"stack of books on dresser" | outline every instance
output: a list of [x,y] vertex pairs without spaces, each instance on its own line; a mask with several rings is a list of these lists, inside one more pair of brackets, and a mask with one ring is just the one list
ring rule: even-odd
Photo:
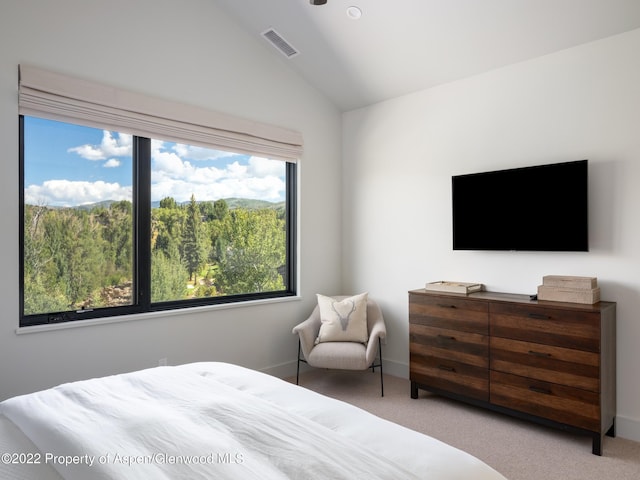
[[543,277],[543,284],[538,287],[537,300],[545,300],[574,303],[591,304],[600,302],[600,289],[597,285],[597,277],[566,276],[550,275]]

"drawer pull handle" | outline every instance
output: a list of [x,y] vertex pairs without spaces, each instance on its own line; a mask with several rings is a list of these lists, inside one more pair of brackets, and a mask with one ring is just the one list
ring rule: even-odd
[[548,389],[542,388],[534,386],[530,386],[529,389],[530,390],[536,393],[550,395],[553,393]]
[[442,370],[450,372],[454,372],[456,371],[454,367],[452,367],[444,365],[438,365],[438,368]]
[[454,341],[457,339],[453,336],[449,336],[438,334],[437,336],[438,340],[445,341]]
[[531,318],[539,319],[544,320],[548,320],[552,318],[551,316],[537,313],[528,313],[528,316]]
[[456,305],[448,304],[437,304],[439,307],[446,308],[454,309],[457,308]]
[[528,353],[531,355],[539,357],[549,358],[553,356],[550,353],[538,352],[530,350]]

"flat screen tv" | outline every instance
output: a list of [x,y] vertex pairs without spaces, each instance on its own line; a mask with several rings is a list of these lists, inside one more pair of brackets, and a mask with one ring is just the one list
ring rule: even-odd
[[588,160],[566,162],[464,175],[452,176],[453,250],[536,251],[588,251]]

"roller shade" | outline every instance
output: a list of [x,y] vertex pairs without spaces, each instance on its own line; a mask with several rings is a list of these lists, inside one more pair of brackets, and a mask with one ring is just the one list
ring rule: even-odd
[[40,117],[151,138],[207,147],[233,152],[250,154],[294,162],[302,155],[302,135],[298,132],[280,127],[249,120],[195,106],[146,95],[25,65],[19,65],[19,114]]

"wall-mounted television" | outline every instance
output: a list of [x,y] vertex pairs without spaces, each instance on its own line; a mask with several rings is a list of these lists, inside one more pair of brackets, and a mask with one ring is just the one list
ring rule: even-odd
[[453,250],[551,251],[588,251],[588,160],[567,162],[452,176]]

